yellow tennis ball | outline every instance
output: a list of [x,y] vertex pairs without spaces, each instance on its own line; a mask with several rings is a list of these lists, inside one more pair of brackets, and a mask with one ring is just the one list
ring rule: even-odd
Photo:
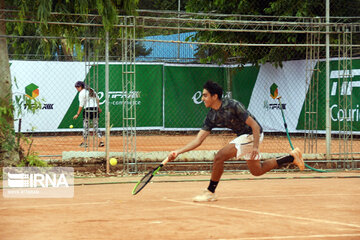
[[71,128],[73,128],[73,125],[68,126]]
[[115,158],[111,158],[110,160],[110,164],[113,166],[115,166],[117,163],[117,159]]

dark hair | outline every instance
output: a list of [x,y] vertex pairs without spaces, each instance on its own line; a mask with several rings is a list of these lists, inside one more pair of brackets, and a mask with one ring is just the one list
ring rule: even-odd
[[95,97],[96,95],[93,89],[91,88],[82,81],[78,81],[75,83],[75,87],[82,87],[80,88],[85,89],[89,91],[89,96],[91,97]]
[[75,87],[78,87],[85,88],[85,83],[82,81],[78,81],[75,83]]
[[221,100],[223,92],[223,90],[221,86],[217,83],[210,80],[206,82],[203,87],[205,89],[212,95],[216,94],[218,95],[218,99]]

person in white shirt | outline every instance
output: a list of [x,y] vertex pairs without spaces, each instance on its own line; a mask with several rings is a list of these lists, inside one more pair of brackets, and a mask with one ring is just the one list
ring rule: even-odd
[[83,135],[84,141],[79,145],[82,147],[87,147],[87,139],[89,132],[89,122],[92,121],[94,129],[96,133],[100,140],[99,147],[103,147],[104,145],[103,141],[101,140],[102,136],[101,132],[98,126],[99,115],[102,111],[99,104],[99,99],[97,93],[91,88],[81,81],[75,82],[75,87],[79,93],[79,107],[77,113],[72,119],[77,119],[84,108],[83,115]]

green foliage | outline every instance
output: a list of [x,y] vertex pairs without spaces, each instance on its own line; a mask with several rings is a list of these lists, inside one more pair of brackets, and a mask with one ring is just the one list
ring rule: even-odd
[[[37,36],[37,39],[13,38],[9,38],[9,58],[19,60],[35,58],[45,60],[62,60],[70,61],[74,60],[83,61],[85,53],[84,43],[84,37],[98,37],[104,40],[105,32],[109,30],[109,35],[114,38],[122,37],[113,26],[118,23],[118,13],[125,14],[134,15],[139,0],[32,0],[26,1],[20,0],[6,0],[8,8],[17,9],[19,10],[16,17],[22,22],[8,22],[6,25],[7,34],[19,36]],[[64,22],[85,23],[89,22],[103,24],[103,28],[99,27],[95,28],[73,24],[64,25],[56,24],[48,24],[51,22]],[[110,55],[121,56],[121,52],[117,46],[110,49]],[[96,47],[98,49],[103,49],[98,53],[104,57],[104,49],[105,41],[100,41]],[[54,36],[61,37],[64,39],[48,39],[42,36]],[[37,23],[29,24],[22,21],[29,20],[39,22]],[[87,14],[100,15],[100,17],[92,18]],[[144,48],[139,50],[139,52],[145,52]],[[142,44],[136,48],[143,48]],[[92,43],[93,47],[97,44]]]
[[40,159],[38,155],[33,153],[25,157],[21,160],[19,164],[15,165],[18,167],[48,167],[48,163]]
[[[152,10],[163,10],[174,11],[178,11],[178,7],[179,1],[177,0],[140,0],[138,4],[139,9]],[[181,0],[180,3],[180,10],[183,11],[185,10],[186,2],[187,4],[188,0]]]
[[[13,107],[12,105],[8,103],[0,102],[0,141],[1,151],[12,151],[16,145],[15,142],[15,132],[13,127],[11,123],[9,123],[9,119],[13,119]],[[6,106],[11,106],[9,107]]]
[[[34,114],[42,107],[42,100],[36,99],[32,99],[28,97],[23,93],[19,93],[15,91],[14,96],[14,100],[13,102],[9,96],[7,102],[2,102],[0,105],[0,141],[1,151],[11,152],[15,151],[19,152],[20,158],[20,164],[29,164],[26,166],[41,166],[39,165],[28,165],[31,164],[40,164],[37,154],[31,152],[32,141],[30,141],[30,138],[24,136],[21,132],[17,133],[15,132],[13,124],[14,118],[20,123],[22,117],[27,113]],[[24,151],[21,146],[21,142],[25,145],[29,145],[26,156],[24,158]],[[16,82],[15,78],[15,87],[17,88]]]
[[[276,44],[291,44],[295,43],[299,44],[306,43],[306,34],[284,33],[251,33],[211,32],[207,32],[203,31],[198,33],[190,39],[193,41],[203,42],[246,43],[261,43],[274,44],[274,47],[252,46],[235,47],[202,45],[198,48],[197,57],[204,63],[230,63],[243,65],[249,63],[256,65],[267,62],[271,62],[280,67],[283,61],[298,59],[306,59],[305,47],[276,47]],[[201,1],[193,0],[189,0],[186,7],[187,12],[218,13],[224,14],[251,15],[284,16],[308,17],[325,16],[325,1],[321,0],[308,0],[304,1],[290,0],[225,0],[207,0]],[[360,0],[349,1],[343,0],[338,1],[331,1],[331,16],[360,16]],[[234,15],[226,18],[227,20],[238,19]],[[360,42],[360,37],[354,36],[354,41]],[[332,44],[336,41],[335,37],[330,39]],[[322,36],[321,42],[325,42],[324,40],[325,36]],[[223,29],[223,26],[218,27]]]

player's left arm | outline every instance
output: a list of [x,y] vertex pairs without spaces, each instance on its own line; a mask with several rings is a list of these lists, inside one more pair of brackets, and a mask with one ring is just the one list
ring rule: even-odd
[[83,107],[79,106],[78,110],[76,115],[74,115],[73,119],[77,119],[79,116],[81,112]]
[[259,157],[259,153],[260,135],[260,129],[261,129],[258,123],[250,116],[248,116],[247,120],[244,122],[253,129],[252,130],[254,140],[253,145],[253,150],[251,156],[251,158],[252,160],[257,158]]

